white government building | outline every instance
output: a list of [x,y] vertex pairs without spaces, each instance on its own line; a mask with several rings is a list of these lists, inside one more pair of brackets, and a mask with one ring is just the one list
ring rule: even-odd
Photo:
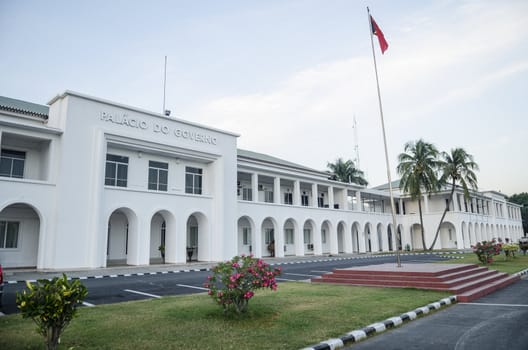
[[[276,257],[390,251],[395,248],[389,193],[385,187],[374,189],[329,180],[327,173],[263,154],[237,149],[237,134],[69,91],[52,99],[46,106],[0,96],[0,263],[5,267],[35,267],[39,269],[99,268],[115,263],[142,265],[162,262],[159,248],[163,243],[166,263],[184,263],[189,260],[221,261],[243,253],[263,257],[269,256],[268,244],[274,242]],[[505,196],[498,192],[473,192],[469,201],[465,201],[461,191],[456,191],[435,248],[468,248],[477,241],[494,238],[508,238],[516,240],[523,235],[519,205],[507,202]],[[402,237],[401,246],[422,249],[417,202],[395,191],[398,229]],[[431,243],[449,191],[424,197],[424,221],[427,245]]]

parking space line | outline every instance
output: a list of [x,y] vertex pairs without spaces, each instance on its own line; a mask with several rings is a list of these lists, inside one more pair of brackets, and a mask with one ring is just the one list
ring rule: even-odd
[[177,286],[184,287],[188,288],[202,290],[207,291],[210,289],[206,288],[200,287],[188,285],[181,284],[177,284]]
[[95,305],[87,302],[85,302],[83,300],[82,305],[89,307],[95,307]]
[[485,303],[464,303],[460,302],[458,304],[462,305],[466,305],[485,306],[496,306],[513,307],[528,307],[528,305],[524,304],[503,304]]
[[127,289],[126,289],[123,291],[136,294],[150,297],[155,298],[161,298],[161,296],[156,295],[148,293],[138,291]]

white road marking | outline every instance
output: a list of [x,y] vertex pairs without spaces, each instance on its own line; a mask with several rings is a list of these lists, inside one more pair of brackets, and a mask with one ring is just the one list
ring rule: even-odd
[[466,305],[485,306],[497,306],[516,307],[528,307],[528,305],[524,304],[502,304],[484,303],[464,303],[460,302],[457,304]]
[[161,296],[156,295],[148,293],[132,290],[126,289],[123,291],[136,294],[150,297],[155,298],[161,298]]
[[82,302],[82,305],[89,307],[95,307],[95,305],[87,302]]
[[301,277],[318,277],[318,275],[303,274],[291,273],[284,273],[284,275],[300,276]]
[[207,291],[209,290],[208,288],[193,286],[189,285],[177,284],[177,286],[189,288],[201,290]]
[[275,278],[275,280],[284,281],[289,281],[300,282],[300,280],[289,279],[281,278]]
[[0,317],[5,316],[5,314],[1,312],[0,313]]

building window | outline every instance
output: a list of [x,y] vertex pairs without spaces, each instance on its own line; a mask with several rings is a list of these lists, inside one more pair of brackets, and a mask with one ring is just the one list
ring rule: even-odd
[[270,244],[273,240],[274,242],[274,229],[272,228],[265,228],[264,232],[265,234],[265,244]]
[[26,153],[21,151],[18,151],[3,149],[0,154],[0,176],[16,178],[24,178],[24,169]]
[[292,229],[285,229],[285,244],[294,244],[294,230]]
[[292,193],[284,193],[284,204],[292,205],[293,203],[293,198]]
[[106,158],[105,181],[105,185],[112,186],[123,187],[127,187],[128,163],[128,157],[121,156],[109,154],[108,153]]
[[186,167],[185,183],[186,193],[191,194],[202,194],[202,180],[203,172],[201,168]]
[[0,221],[0,248],[8,248],[12,249],[17,248],[18,244],[19,222],[5,221]]
[[243,237],[243,245],[250,245],[251,243],[251,230],[249,227],[245,227],[242,229]]
[[242,199],[248,201],[252,201],[252,189],[250,188],[242,188]]
[[308,206],[309,204],[309,196],[306,194],[302,194],[301,197],[301,205],[304,206]]
[[197,247],[198,245],[198,227],[196,226],[192,226],[190,227],[189,240],[189,247]]
[[303,230],[304,234],[304,243],[306,244],[310,244],[312,243],[311,236],[311,230],[309,229],[305,229]]
[[268,203],[272,203],[274,202],[273,195],[273,191],[264,190],[264,201]]
[[319,208],[323,208],[324,206],[324,197],[318,197],[318,206]]
[[155,161],[149,161],[148,189],[151,190],[163,191],[167,191],[168,175],[168,163],[159,162]]

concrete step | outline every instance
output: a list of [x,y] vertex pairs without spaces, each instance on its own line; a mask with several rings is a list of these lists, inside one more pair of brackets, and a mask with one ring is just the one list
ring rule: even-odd
[[428,279],[412,278],[408,276],[401,276],[395,279],[393,275],[391,278],[382,278],[385,276],[379,275],[377,279],[369,278],[362,278],[365,276],[348,276],[328,274],[324,275],[320,278],[313,278],[311,282],[322,283],[332,283],[358,285],[380,286],[401,287],[412,287],[426,289],[444,290],[453,291],[463,287],[467,288],[471,288],[481,282],[485,283],[498,277],[498,271],[486,270],[469,276],[465,276],[451,280],[432,280]]
[[460,294],[457,294],[457,302],[470,302],[481,297],[491,293],[497,290],[505,287],[519,280],[521,278],[518,276],[505,275],[507,276],[495,281],[488,284],[482,285],[476,288],[468,290]]

